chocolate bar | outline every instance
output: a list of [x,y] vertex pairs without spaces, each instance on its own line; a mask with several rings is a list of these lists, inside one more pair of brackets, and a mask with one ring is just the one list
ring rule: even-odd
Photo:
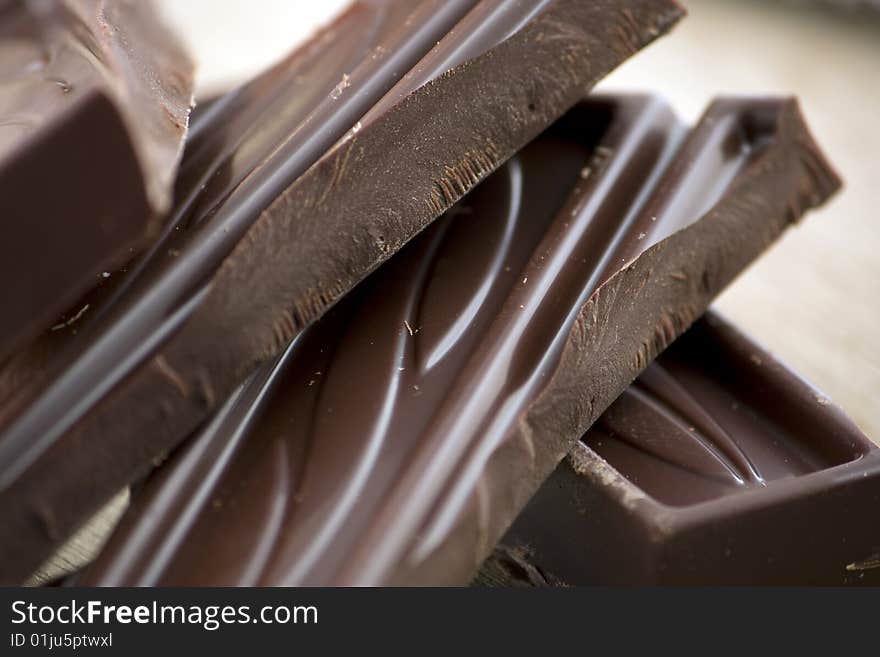
[[[216,409],[257,366],[277,355],[299,332],[367,274],[571,106],[607,71],[668,29],[683,13],[672,0],[469,0],[416,2],[363,2],[292,57],[289,77],[282,66],[205,114],[205,128],[195,130],[193,164],[184,162],[179,201],[158,244],[97,303],[88,325],[81,324],[74,339],[53,336],[21,354],[0,376],[0,505],[7,510],[0,544],[1,580],[17,577],[36,563],[106,498],[143,474]],[[350,55],[334,56],[349,46]]]
[[187,126],[193,81],[191,64],[175,40],[159,22],[150,2],[87,2],[83,0],[64,0],[57,2],[5,2],[0,9],[0,180],[4,237],[0,242],[3,320],[0,324],[0,363],[17,348],[54,324],[57,329],[75,324],[89,308],[72,305],[105,274],[129,261],[157,229],[159,216],[169,208],[173,179]]
[[[522,512],[501,542],[508,547],[494,557],[489,580],[502,564],[511,564],[510,550],[538,572],[551,574],[566,584],[767,585],[876,585],[880,582],[880,528],[873,520],[880,497],[880,451],[829,399],[716,315],[710,313],[658,358],[596,422]],[[507,572],[530,573],[525,567],[507,567]]]
[[702,313],[712,297],[793,220],[834,191],[839,183],[811,141],[792,100],[728,99],[715,102],[692,132],[661,101],[643,96],[586,100],[538,138],[366,281],[232,396],[209,424],[147,484],[83,583],[119,585],[286,585],[467,583],[503,530],[590,423],[662,349]]

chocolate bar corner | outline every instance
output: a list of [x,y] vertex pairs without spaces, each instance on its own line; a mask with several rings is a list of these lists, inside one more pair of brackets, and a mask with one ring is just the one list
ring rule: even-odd
[[[709,314],[673,344],[605,413],[583,437],[514,522],[501,543],[527,553],[532,568],[549,572],[567,585],[877,585],[880,530],[871,519],[880,498],[880,451],[830,400],[717,315]],[[490,574],[506,563],[501,552],[493,557]]]
[[106,275],[131,261],[158,232],[160,217],[170,206],[174,176],[183,146],[192,98],[193,66],[179,44],[155,14],[152,2],[86,2],[79,0],[4,3],[0,9],[0,205],[4,234],[0,244],[0,305],[4,309],[0,331],[0,364],[45,330],[76,321],[85,304],[74,305]]

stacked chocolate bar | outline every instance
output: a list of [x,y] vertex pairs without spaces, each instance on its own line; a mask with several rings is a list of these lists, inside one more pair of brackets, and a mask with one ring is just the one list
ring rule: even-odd
[[[358,2],[279,64],[246,85],[196,110],[166,204],[188,113],[189,68],[147,3],[64,1],[48,10],[40,3],[6,7],[22,52],[0,87],[0,123],[23,121],[0,164],[0,177],[58,176],[79,193],[76,205],[41,208],[38,224],[11,229],[3,249],[31,263],[40,248],[54,278],[21,275],[8,302],[16,321],[0,345],[0,581],[19,584],[114,493],[132,486],[132,504],[94,564],[76,579],[83,584],[379,585],[468,583],[500,539],[522,568],[555,573],[561,581],[863,581],[879,537],[856,519],[880,494],[873,448],[834,408],[718,320],[704,320],[652,366],[651,362],[704,312],[713,297],[807,210],[828,198],[839,186],[791,99],[729,98],[713,102],[696,126],[685,126],[662,100],[642,96],[584,96],[599,78],[673,25],[684,13],[672,0],[390,0]],[[781,560],[795,539],[818,548],[774,568],[751,568],[766,556]],[[65,49],[90,52],[76,72],[56,71],[52,54]],[[33,207],[33,184],[8,192],[15,208]],[[54,155],[63,147],[95,163],[75,167]],[[821,542],[806,533],[807,516],[823,523]],[[97,101],[75,101],[81,86]],[[106,126],[86,132],[75,121]],[[758,541],[765,524],[776,532]]]

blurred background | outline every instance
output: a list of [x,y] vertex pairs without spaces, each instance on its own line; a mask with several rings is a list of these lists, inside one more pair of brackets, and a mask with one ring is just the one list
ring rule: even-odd
[[[685,119],[696,120],[710,99],[717,94],[792,94],[798,96],[818,141],[846,181],[845,190],[820,211],[811,214],[724,293],[714,306],[768,347],[844,407],[871,438],[880,443],[880,220],[880,17],[880,0],[683,0],[690,14],[672,33],[633,58],[599,86],[601,90],[632,89],[656,91],[666,97]],[[272,63],[348,4],[347,0],[299,1],[279,0],[159,0],[200,64],[199,96],[206,97],[225,90]]]

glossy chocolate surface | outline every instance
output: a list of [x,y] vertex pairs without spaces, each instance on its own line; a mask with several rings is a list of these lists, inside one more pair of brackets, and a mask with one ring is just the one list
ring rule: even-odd
[[18,347],[54,325],[58,329],[81,319],[85,303],[72,307],[87,290],[142,249],[170,201],[172,183],[182,146],[191,102],[192,68],[179,46],[159,22],[150,3],[62,1],[49,3],[29,2],[4,3],[0,10],[0,184],[3,188],[0,251],[0,307],[4,308],[0,331],[0,364]]
[[880,499],[880,452],[827,397],[784,367],[769,354],[711,313],[669,348],[605,413],[522,513],[502,541],[509,546],[528,546],[530,564],[558,575],[567,584],[611,583],[726,584],[877,584],[875,564],[880,532],[872,519]]
[[[489,461],[500,446],[515,439],[520,419],[545,391],[584,304],[603,283],[653,245],[685,227],[735,191],[737,181],[778,145],[776,116],[782,105],[767,101],[726,101],[715,104],[691,133],[656,99],[634,97],[596,100],[582,104],[526,148],[369,279],[227,402],[220,414],[150,482],[85,581],[103,584],[372,584],[409,580],[412,564],[426,563],[454,534],[474,491],[484,486]],[[425,570],[416,577],[438,582],[448,574]],[[543,458],[555,447],[535,441],[530,446]],[[481,548],[463,541],[454,548],[462,554]],[[556,414],[572,414],[575,409],[559,406]]]
[[[28,499],[21,509],[14,550],[21,559],[30,560],[37,553],[22,546],[69,532],[104,497],[142,474],[207,417],[260,364],[272,358],[337,299],[577,101],[592,84],[634,51],[666,31],[683,12],[670,0],[530,1],[513,0],[393,2],[358,2],[342,18],[266,76],[216,104],[197,125],[178,188],[178,202],[166,232],[149,255],[99,295],[89,326],[80,325],[75,340],[56,336],[38,343],[0,372],[0,497]],[[48,478],[39,472],[65,461],[65,475],[56,488],[36,484]],[[86,443],[95,449],[76,465],[69,463],[67,445]],[[97,473],[91,491],[77,489],[74,482]],[[52,531],[41,531],[50,508]]]
[[[804,418],[779,416],[771,412],[780,407],[774,403],[766,409],[749,402],[751,389],[756,386],[755,375],[739,377],[736,371],[725,372],[708,364],[713,354],[684,352],[691,344],[687,341],[675,345],[646,371],[606,412],[584,439],[584,443],[640,488],[663,503],[681,506],[732,494],[753,487],[765,486],[776,480],[799,476],[845,463],[860,456],[864,441],[846,442],[829,441],[824,431],[816,433],[813,424]],[[823,397],[816,393],[816,403],[821,404]]]

